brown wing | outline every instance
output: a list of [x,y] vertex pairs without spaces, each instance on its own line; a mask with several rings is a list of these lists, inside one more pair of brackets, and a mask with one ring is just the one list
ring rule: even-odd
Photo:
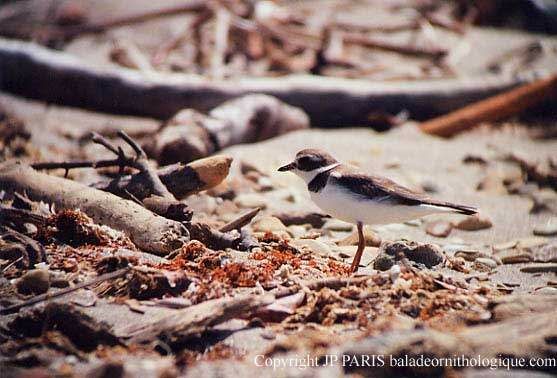
[[371,200],[379,201],[383,201],[410,206],[415,206],[423,204],[445,207],[453,209],[460,213],[471,215],[477,213],[476,209],[472,207],[435,200],[426,195],[411,190],[398,184],[387,178],[356,173],[345,172],[338,176],[332,176],[337,183],[350,189],[360,195]]

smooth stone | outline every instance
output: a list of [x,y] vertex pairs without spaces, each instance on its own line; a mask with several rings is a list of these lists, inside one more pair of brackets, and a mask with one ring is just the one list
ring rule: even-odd
[[479,256],[480,258],[482,254],[481,252],[477,250],[466,249],[462,249],[455,252],[454,256],[456,257],[460,257],[467,261],[471,262],[476,260]]
[[451,223],[447,221],[433,221],[435,222],[431,222],[426,225],[426,233],[433,236],[438,237],[444,238],[448,236],[451,232],[453,227]]
[[395,259],[391,256],[384,254],[379,254],[373,263],[373,268],[380,271],[386,271],[390,269],[395,263]]
[[[381,243],[381,238],[367,226],[364,226],[363,230],[365,242],[365,246],[379,247]],[[343,239],[337,242],[337,246],[354,246],[358,245],[359,239],[357,228],[349,235]]]
[[259,194],[255,193],[244,193],[239,195],[234,199],[234,203],[238,206],[244,208],[254,208],[259,207],[263,209],[267,207],[267,201],[265,197]]
[[532,262],[533,258],[532,254],[525,250],[519,249],[508,249],[510,250],[505,250],[497,254],[497,257],[501,260],[503,264],[508,264],[525,263]]
[[252,228],[254,232],[265,232],[269,231],[274,232],[281,232],[283,231],[287,233],[288,229],[278,218],[271,216],[264,216],[252,222]]
[[490,269],[491,270],[496,268],[497,266],[497,262],[494,260],[490,258],[482,257],[478,257],[480,258],[476,258],[474,262],[474,266],[484,266]]
[[336,219],[333,218],[326,221],[322,228],[327,230],[336,231],[352,231],[354,227],[354,225],[350,223],[349,223]]
[[300,238],[306,235],[308,231],[306,227],[302,225],[292,225],[287,227],[288,231],[292,237],[296,238]]
[[461,230],[474,231],[491,228],[492,226],[492,222],[488,217],[480,215],[473,215],[475,216],[470,216],[455,224],[454,227]]
[[304,249],[304,248],[316,253],[321,256],[327,257],[331,255],[332,250],[328,245],[318,240],[310,239],[297,239],[290,241],[290,244],[298,248]]
[[50,287],[50,276],[49,272],[45,269],[34,269],[29,271],[16,281],[16,287],[17,291],[21,294],[27,295],[32,294],[36,295],[46,293]]
[[545,224],[536,226],[533,231],[534,235],[541,236],[556,236],[557,234],[557,218],[552,218]]
[[553,272],[557,272],[557,263],[549,263],[545,264],[535,264],[523,267],[519,270],[522,272],[529,273],[540,273]]
[[[337,246],[332,248],[333,253],[337,253],[340,258],[347,259],[350,263],[356,252],[357,248],[353,246]],[[377,257],[379,253],[379,249],[375,247],[365,247],[364,250],[360,264],[360,266],[367,266]]]

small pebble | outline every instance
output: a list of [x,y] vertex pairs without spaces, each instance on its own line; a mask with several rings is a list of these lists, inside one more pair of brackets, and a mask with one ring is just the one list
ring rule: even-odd
[[[374,232],[368,227],[364,227],[363,230],[366,247],[367,246],[379,247],[381,243],[381,238]],[[342,246],[354,246],[358,245],[359,238],[357,230],[354,230],[350,235],[343,239],[337,242],[337,245]]]
[[476,215],[470,216],[459,222],[454,225],[455,228],[462,230],[470,231],[474,231],[491,228],[492,224],[491,220],[485,216],[480,215]]
[[499,257],[503,264],[508,264],[525,263],[533,261],[533,257],[527,250],[517,249],[511,249],[509,250],[505,250],[497,254],[497,257]]
[[352,231],[354,225],[337,219],[328,219],[322,228],[327,230],[336,231]]
[[389,269],[389,273],[391,281],[391,282],[395,282],[399,276],[401,272],[400,266],[398,265],[394,265]]
[[256,193],[244,193],[239,195],[234,199],[234,203],[238,206],[244,208],[254,208],[259,207],[263,209],[267,207],[267,202],[264,196]]
[[476,258],[480,257],[481,253],[480,251],[476,250],[461,249],[454,254],[455,257],[460,257],[467,261],[471,262],[475,260],[476,260]]
[[266,231],[276,232],[283,231],[287,233],[288,229],[278,218],[271,216],[264,216],[252,222],[252,228],[254,232],[268,232]]
[[489,269],[490,270],[495,269],[497,266],[497,262],[490,258],[480,257],[474,260],[474,268],[481,268],[476,270],[482,270],[483,266]]
[[538,273],[553,272],[557,272],[557,263],[551,263],[547,264],[535,264],[523,267],[519,270],[522,272],[529,273]]
[[451,223],[447,221],[436,221],[434,222],[428,223],[426,226],[426,233],[433,236],[445,238],[446,237],[451,233],[453,227]]
[[50,277],[49,272],[45,269],[35,269],[27,272],[22,277],[17,280],[16,284],[16,288],[19,293],[26,295],[32,294],[35,295],[42,294],[48,291],[50,284]]
[[262,338],[268,340],[272,340],[276,339],[276,333],[273,331],[269,329],[263,329],[260,335],[261,335]]
[[307,229],[305,226],[301,225],[290,225],[292,226],[288,226],[288,231],[292,237],[296,238],[300,238],[306,235],[307,233]]
[[306,248],[317,254],[325,257],[330,256],[331,252],[331,248],[326,244],[320,241],[311,239],[295,239],[290,242],[291,245],[298,248]]
[[557,218],[552,218],[545,223],[546,224],[536,226],[533,231],[534,235],[541,236],[556,236],[557,234]]
[[394,257],[383,254],[379,254],[381,255],[377,256],[373,263],[373,268],[377,270],[384,271],[386,271],[390,269],[395,263]]

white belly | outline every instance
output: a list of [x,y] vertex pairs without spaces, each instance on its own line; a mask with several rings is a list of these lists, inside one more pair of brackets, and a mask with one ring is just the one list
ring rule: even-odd
[[356,195],[351,195],[348,191],[337,189],[338,187],[326,185],[320,193],[310,192],[311,200],[325,212],[330,215],[341,220],[352,223],[362,222],[364,224],[383,224],[398,223],[418,218],[430,214],[446,212],[451,210],[426,205],[412,206],[394,205],[389,201],[379,202],[370,200],[366,200]]

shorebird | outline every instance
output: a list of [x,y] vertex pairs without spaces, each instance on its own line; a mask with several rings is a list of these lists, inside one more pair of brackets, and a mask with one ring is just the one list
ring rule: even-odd
[[339,162],[328,153],[317,149],[304,149],[297,153],[294,161],[279,168],[280,172],[291,171],[304,180],[313,202],[329,215],[344,221],[356,224],[359,238],[357,250],[351,266],[351,271],[356,273],[365,247],[365,239],[363,233],[363,224],[383,224],[396,223],[418,218],[430,214],[450,212],[471,215],[476,214],[477,210],[473,207],[433,199],[423,194],[415,192],[398,184],[387,178],[374,175],[366,174]]

